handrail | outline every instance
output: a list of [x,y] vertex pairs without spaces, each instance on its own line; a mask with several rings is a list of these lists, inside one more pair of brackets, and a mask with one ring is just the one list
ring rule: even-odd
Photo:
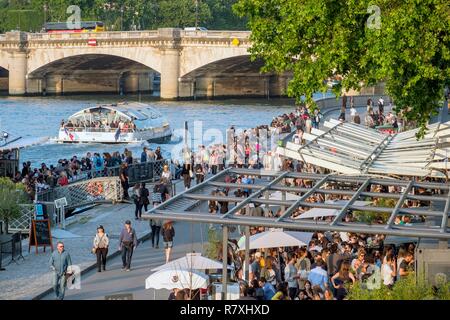
[[[57,194],[60,188],[76,186],[98,178],[118,178],[121,166],[115,166],[113,167],[108,167],[104,168],[105,171],[100,172],[94,169],[82,172],[82,176],[66,186],[58,186],[52,189],[48,189],[37,193],[37,197],[38,201],[54,201],[54,194]],[[163,167],[168,162],[167,158],[162,160],[159,160],[142,163],[135,163],[128,166],[129,185],[130,183],[132,185],[136,183],[150,181],[155,181],[160,178]]]
[[[115,132],[119,129],[117,128],[112,128],[108,129],[106,128],[86,127],[62,127],[61,126],[60,131],[64,131],[64,129],[66,129],[70,132],[84,132],[82,131],[89,132]],[[126,129],[121,129],[120,133],[130,133],[135,132],[135,130],[130,128]]]

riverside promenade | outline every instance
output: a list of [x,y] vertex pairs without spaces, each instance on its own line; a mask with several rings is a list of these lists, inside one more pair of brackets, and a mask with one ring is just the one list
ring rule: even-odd
[[[139,239],[146,238],[150,235],[150,229],[149,222],[144,220],[140,221],[134,219],[134,204],[122,203],[116,205],[108,204],[100,205],[77,215],[67,220],[66,233],[57,229],[56,233],[52,228],[53,244],[56,249],[56,241],[64,241],[65,249],[70,253],[73,264],[78,266],[83,271],[96,263],[96,256],[91,253],[93,239],[98,225],[103,225],[110,238],[110,249],[108,255],[112,254],[118,250],[119,235],[127,219],[131,220]],[[28,250],[28,239],[22,241],[24,260],[20,259],[17,264],[13,262],[5,267],[5,271],[0,271],[0,300],[32,299],[40,295],[51,287],[52,274],[48,263],[51,252],[49,246],[44,253],[42,246],[39,250],[39,254],[35,254],[35,247],[31,247],[30,254]],[[173,258],[178,258],[177,254],[181,254],[181,250],[188,250],[182,253],[193,251],[187,246],[184,248],[178,247],[178,243],[191,243],[189,227],[183,226],[177,233]],[[160,239],[160,248],[151,253],[155,266],[164,264],[165,260],[162,239]],[[207,233],[200,234],[199,230],[195,230],[196,239],[201,242],[201,235],[206,243]],[[177,193],[182,192],[183,187],[182,183],[176,183]],[[147,249],[138,246],[136,254]],[[181,224],[176,223],[174,228],[178,229]],[[196,252],[201,252],[201,248],[196,247]],[[138,258],[134,257],[134,262],[138,263]],[[126,273],[132,276],[134,271]],[[107,268],[113,267],[109,262]],[[110,273],[106,271],[105,276]],[[82,276],[82,287],[84,274]],[[194,227],[198,229],[199,225]]]

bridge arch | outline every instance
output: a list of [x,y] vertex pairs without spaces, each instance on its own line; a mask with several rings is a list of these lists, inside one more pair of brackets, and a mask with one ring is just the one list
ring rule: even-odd
[[84,49],[76,48],[72,48],[41,50],[37,50],[31,53],[28,58],[28,74],[32,74],[38,69],[57,61],[74,57],[78,57],[96,55],[102,55],[125,59],[138,63],[158,72],[161,70],[160,54],[158,49],[150,47],[133,50],[115,47],[107,48],[109,47],[91,47]]
[[247,51],[247,48],[242,47],[229,47],[225,48],[205,47],[185,47],[181,53],[180,62],[181,67],[180,72],[180,77],[183,77],[192,72],[198,69],[211,64],[216,64],[225,61],[229,61],[229,59],[239,59],[243,57],[250,57],[250,55]]
[[[28,67],[28,90],[35,93],[47,92],[51,93],[78,92],[132,92],[153,91],[153,78],[159,72],[147,64],[118,55],[108,54],[97,53],[85,53],[67,56],[57,59],[53,59],[48,55],[48,59],[43,61],[51,61],[36,68]],[[147,63],[157,68],[157,63],[153,62]]]
[[9,89],[9,71],[5,68],[0,65],[0,91],[8,91]]
[[217,59],[207,64],[206,63],[180,77],[181,87],[181,91],[184,96],[205,97],[209,99],[221,97],[234,97],[243,96],[266,97],[270,96],[274,97],[285,96],[288,82],[290,78],[289,74],[278,75],[274,73],[262,73],[261,70],[264,64],[261,58],[251,62],[250,55],[246,54],[221,59]]

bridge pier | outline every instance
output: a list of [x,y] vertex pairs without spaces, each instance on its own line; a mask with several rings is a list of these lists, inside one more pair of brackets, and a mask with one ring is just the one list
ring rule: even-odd
[[180,79],[179,83],[178,84],[179,90],[178,88],[179,94],[179,98],[182,99],[190,99],[195,98],[195,83],[193,79]]
[[173,100],[179,98],[179,75],[180,53],[179,49],[162,49],[161,74],[161,86],[160,95],[161,99]]
[[9,92],[10,95],[24,95],[26,92],[26,85],[27,63],[27,56],[26,52],[22,52],[18,51],[19,52],[11,52],[9,58]]

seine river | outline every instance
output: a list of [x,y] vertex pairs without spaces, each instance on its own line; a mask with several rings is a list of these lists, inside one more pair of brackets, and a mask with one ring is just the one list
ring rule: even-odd
[[[188,122],[191,144],[194,149],[200,144],[208,144],[219,139],[225,140],[227,129],[233,124],[236,128],[245,129],[270,123],[273,117],[294,110],[294,100],[284,99],[274,99],[248,100],[242,99],[211,101],[187,101],[165,102],[149,98],[142,98],[141,102],[147,103],[161,112],[169,122],[175,132],[183,130],[184,120]],[[101,103],[114,103],[120,101],[138,101],[136,96],[119,97],[109,96],[85,96],[49,97],[0,97],[0,128],[14,136],[31,137],[56,137],[58,133],[60,122],[80,110]],[[59,159],[70,159],[74,154],[81,158],[88,152],[111,152],[118,151],[123,152],[124,148],[132,149],[134,157],[140,157],[142,145],[62,144],[49,141],[42,145],[27,148],[21,151],[21,161],[31,161],[34,167],[43,162],[50,164],[56,164]],[[172,152],[181,146],[180,140],[175,138],[171,143],[160,145],[165,157],[173,156],[177,158]],[[150,147],[156,148],[156,144],[150,144]],[[320,93],[316,98],[323,97]]]

